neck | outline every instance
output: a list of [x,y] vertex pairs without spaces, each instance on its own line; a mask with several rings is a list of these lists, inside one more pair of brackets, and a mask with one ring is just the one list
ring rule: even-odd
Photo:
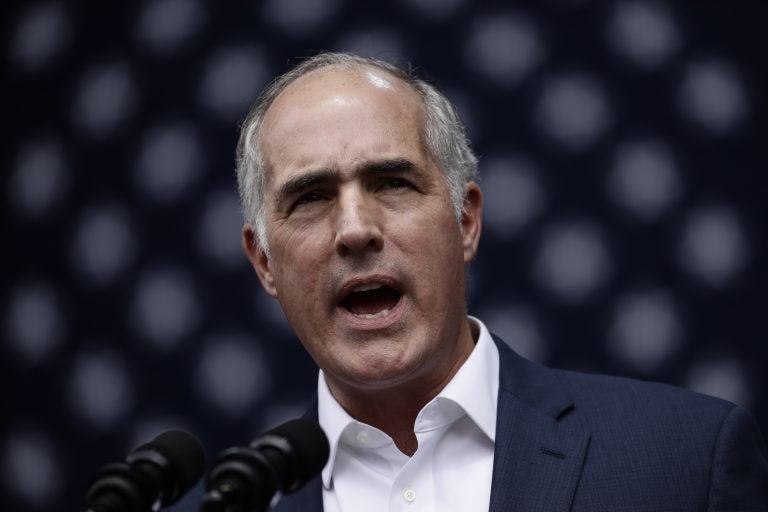
[[455,350],[443,365],[428,375],[401,383],[397,385],[380,389],[361,389],[331,378],[326,373],[326,381],[333,396],[350,415],[357,420],[377,428],[390,436],[400,451],[411,457],[419,445],[413,429],[417,416],[424,406],[440,393],[468,358],[473,349],[477,336],[467,320],[463,328]]

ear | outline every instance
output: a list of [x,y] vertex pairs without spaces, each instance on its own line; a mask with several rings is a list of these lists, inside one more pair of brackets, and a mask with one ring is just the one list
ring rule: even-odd
[[277,299],[277,291],[274,284],[273,275],[270,266],[270,261],[265,252],[260,245],[255,230],[248,224],[244,224],[242,234],[242,242],[243,248],[255,271],[263,287],[268,294]]
[[482,220],[482,203],[483,201],[482,192],[479,186],[476,182],[471,182],[466,185],[461,223],[462,237],[464,253],[464,261],[466,265],[473,259],[477,252],[481,232]]

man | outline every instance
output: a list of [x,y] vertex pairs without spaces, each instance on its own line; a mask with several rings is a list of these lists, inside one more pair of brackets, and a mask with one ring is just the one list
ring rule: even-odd
[[243,245],[266,292],[278,299],[294,331],[320,368],[317,405],[308,415],[318,418],[331,443],[331,458],[319,478],[278,504],[278,510],[313,511],[455,510],[468,511],[768,510],[768,468],[763,441],[752,418],[732,404],[666,386],[546,369],[518,357],[478,320],[466,316],[464,274],[477,249],[481,228],[482,193],[476,182],[476,161],[452,105],[433,87],[388,64],[345,54],[320,54],[280,78],[263,93],[244,123],[238,148],[238,178],[246,216]]

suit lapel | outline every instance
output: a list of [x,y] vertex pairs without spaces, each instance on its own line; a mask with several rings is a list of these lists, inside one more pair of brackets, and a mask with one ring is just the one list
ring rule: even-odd
[[562,512],[570,510],[590,438],[588,430],[578,422],[572,402],[552,371],[523,359],[506,346],[500,339],[495,338],[500,354],[500,381],[497,416],[497,425],[490,512],[521,511]]

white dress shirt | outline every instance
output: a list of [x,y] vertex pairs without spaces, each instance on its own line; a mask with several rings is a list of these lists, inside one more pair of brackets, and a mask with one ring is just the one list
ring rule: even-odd
[[331,394],[321,370],[318,385],[318,420],[328,437],[331,447],[329,460],[322,472],[324,511],[328,512],[465,511],[480,511],[489,509],[495,435],[499,372],[499,358],[498,351],[485,325],[471,316],[469,320],[479,327],[480,334],[471,354],[444,389],[419,412],[414,427],[419,446],[411,458],[399,451],[390,436],[378,429],[355,420],[344,410]]

